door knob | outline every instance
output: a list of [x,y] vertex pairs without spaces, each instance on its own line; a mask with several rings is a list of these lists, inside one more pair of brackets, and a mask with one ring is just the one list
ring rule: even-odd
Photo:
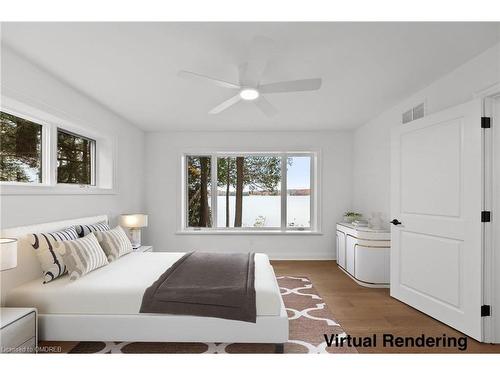
[[399,221],[400,220],[394,219],[389,223],[392,223],[394,225],[398,225],[403,224]]

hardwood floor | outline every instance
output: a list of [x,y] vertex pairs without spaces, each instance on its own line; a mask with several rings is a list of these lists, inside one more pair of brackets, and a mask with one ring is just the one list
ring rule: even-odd
[[[376,334],[380,338],[384,333],[402,336],[419,336],[423,334],[430,336],[464,337],[462,334],[432,318],[391,297],[388,289],[376,289],[359,286],[340,270],[334,261],[271,261],[277,275],[302,276],[308,277],[337,320],[348,334],[358,337]],[[468,337],[466,351],[461,351],[454,347],[450,348],[384,348],[379,339],[377,348],[357,348],[360,353],[500,353],[500,345],[482,344]]]

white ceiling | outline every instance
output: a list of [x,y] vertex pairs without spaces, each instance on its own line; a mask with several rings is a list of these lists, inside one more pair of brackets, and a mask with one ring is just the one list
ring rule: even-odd
[[[141,128],[148,130],[293,130],[346,129],[360,126],[374,116],[472,58],[499,41],[499,23],[3,23],[2,28],[2,41],[31,60]],[[208,110],[233,95],[233,91],[198,81],[189,81],[177,77],[178,70],[185,69],[237,83],[237,65],[245,61],[250,41],[257,35],[268,36],[276,42],[277,50],[270,60],[261,82],[323,77],[323,85],[320,91],[265,95],[280,112],[274,118],[268,119],[251,103],[241,102],[219,115],[208,115]]]

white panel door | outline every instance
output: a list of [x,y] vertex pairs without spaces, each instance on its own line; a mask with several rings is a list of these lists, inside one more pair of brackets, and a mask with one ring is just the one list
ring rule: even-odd
[[391,234],[391,296],[398,299],[478,340],[482,340],[482,319],[480,315],[480,308],[482,301],[482,226],[481,219],[483,178],[482,174],[481,101],[475,100],[464,104],[398,127],[393,130],[391,148],[391,215],[397,221],[393,223]]

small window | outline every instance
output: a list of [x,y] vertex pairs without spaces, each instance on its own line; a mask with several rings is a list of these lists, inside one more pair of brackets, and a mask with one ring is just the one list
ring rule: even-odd
[[4,112],[0,112],[1,125],[0,130],[0,181],[32,183],[42,183],[42,125],[18,117]]
[[58,128],[57,135],[57,183],[87,185],[95,185],[95,140],[90,139]]

